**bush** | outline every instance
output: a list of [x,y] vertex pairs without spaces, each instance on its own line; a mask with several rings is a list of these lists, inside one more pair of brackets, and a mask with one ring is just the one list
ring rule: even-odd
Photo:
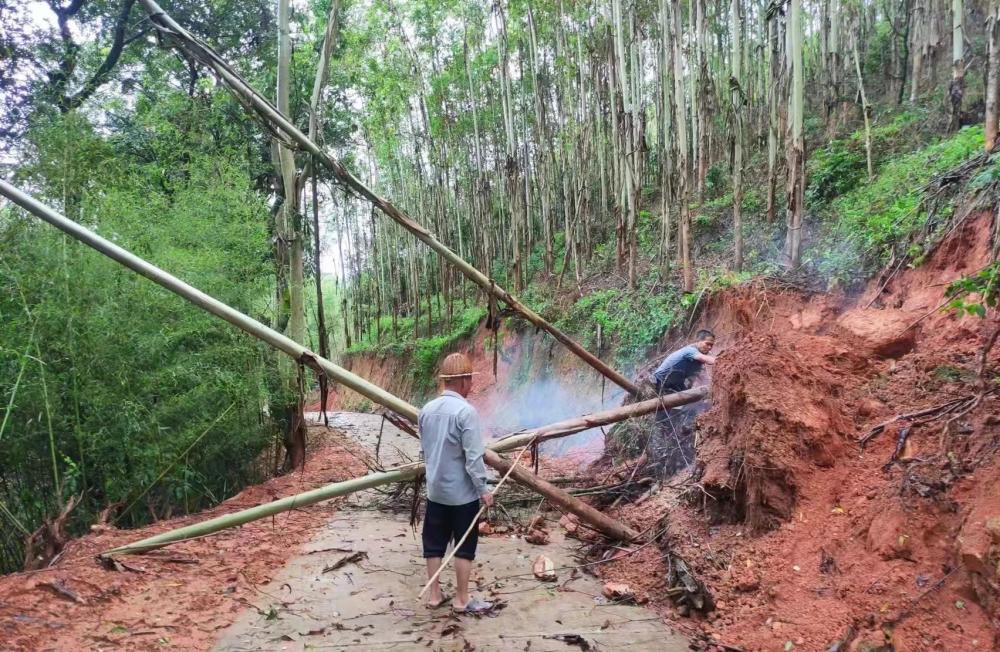
[[832,221],[827,231],[815,247],[807,250],[804,259],[832,280],[851,284],[860,280],[887,263],[895,246],[904,246],[925,226],[928,216],[923,204],[925,188],[935,175],[951,169],[981,149],[983,136],[982,127],[967,127],[948,139],[911,153],[887,161],[872,183],[862,185],[830,203],[829,215]]

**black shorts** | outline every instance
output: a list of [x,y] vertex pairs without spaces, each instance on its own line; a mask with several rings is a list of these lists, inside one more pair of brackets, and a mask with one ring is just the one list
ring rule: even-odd
[[687,378],[680,374],[670,373],[661,381],[657,383],[656,387],[659,395],[665,395],[679,392],[687,389]]
[[[479,499],[462,505],[446,505],[427,500],[422,533],[423,551],[424,558],[444,558],[449,542],[457,542],[475,521],[480,507]],[[471,532],[454,555],[459,558],[474,561],[478,540],[478,527],[472,527]]]

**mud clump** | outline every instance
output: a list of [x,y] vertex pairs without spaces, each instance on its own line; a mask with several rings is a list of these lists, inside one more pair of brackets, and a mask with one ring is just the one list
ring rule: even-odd
[[800,484],[797,477],[811,465],[828,468],[844,453],[853,429],[851,397],[867,364],[864,358],[830,337],[788,331],[781,334],[750,335],[735,343],[721,356],[713,374],[712,407],[698,419],[698,464],[703,488],[714,500],[704,500],[704,507],[714,522],[742,522],[756,532],[771,530],[791,516]]

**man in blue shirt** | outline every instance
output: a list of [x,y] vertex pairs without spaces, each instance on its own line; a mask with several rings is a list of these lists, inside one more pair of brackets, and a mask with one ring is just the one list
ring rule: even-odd
[[[453,611],[464,613],[489,611],[492,604],[469,595],[468,586],[478,541],[478,532],[475,522],[480,510],[480,501],[489,508],[494,498],[487,488],[487,475],[483,459],[484,447],[477,410],[465,400],[472,388],[472,363],[465,354],[455,353],[446,357],[441,368],[442,394],[423,407],[418,419],[423,457],[426,465],[427,501],[422,536],[423,555],[426,560],[428,577],[433,577],[440,567],[449,543],[457,544],[467,530],[471,532],[455,553],[456,593],[452,602]],[[439,583],[436,579],[431,586],[427,604],[433,609],[445,602]]]
[[715,345],[715,336],[711,331],[702,329],[697,332],[695,342],[673,352],[667,356],[653,374],[654,384],[659,395],[670,394],[685,390],[690,387],[690,381],[698,375],[705,364],[713,365],[717,358],[708,354]]

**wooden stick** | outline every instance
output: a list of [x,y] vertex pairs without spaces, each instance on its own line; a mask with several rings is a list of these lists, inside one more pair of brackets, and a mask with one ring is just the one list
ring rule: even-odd
[[[423,596],[429,587],[437,580],[441,573],[471,533],[472,529],[478,527],[478,519],[486,509],[485,503],[480,508],[469,526],[462,536],[454,545],[451,551],[445,558],[437,570],[427,582],[418,595],[418,598]],[[514,462],[491,492],[491,495],[495,495],[506,481],[520,461],[521,458],[528,447],[522,448]]]

